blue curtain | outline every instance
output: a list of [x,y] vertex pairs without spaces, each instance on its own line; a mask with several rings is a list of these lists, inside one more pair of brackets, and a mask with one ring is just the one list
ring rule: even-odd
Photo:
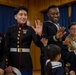
[[71,22],[76,22],[76,4],[72,4],[71,7]]
[[0,5],[0,33],[1,31],[4,35],[6,32],[7,28],[17,22],[16,21],[14,18],[14,13],[13,15],[14,11],[14,9],[15,8],[11,7]]
[[67,32],[66,35],[68,35],[68,23],[69,23],[68,20],[68,7],[66,5],[65,7],[61,7],[59,8],[60,12],[60,16],[59,23],[62,28],[63,25],[66,29],[64,30]]
[[44,15],[44,21],[48,21],[49,19],[48,15],[47,17],[47,12],[45,12]]

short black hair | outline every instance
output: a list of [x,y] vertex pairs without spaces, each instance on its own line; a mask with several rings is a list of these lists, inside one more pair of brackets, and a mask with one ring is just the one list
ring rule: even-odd
[[14,11],[14,15],[15,15],[21,10],[25,10],[28,14],[28,10],[27,7],[23,6],[19,6],[15,8]]
[[55,44],[51,44],[47,46],[46,54],[49,59],[54,60],[58,54],[61,54],[61,48]]
[[52,5],[48,7],[47,11],[48,13],[50,9],[53,8],[58,8],[58,6],[54,5]]
[[76,25],[76,22],[71,22],[68,27],[69,30],[71,27],[71,26]]

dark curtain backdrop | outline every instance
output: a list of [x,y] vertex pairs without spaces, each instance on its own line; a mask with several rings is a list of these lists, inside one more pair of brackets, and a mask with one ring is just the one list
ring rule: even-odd
[[71,22],[76,22],[76,4],[72,4],[71,7]]
[[45,12],[44,15],[44,21],[48,21],[49,19],[47,15],[47,12]]
[[[63,25],[66,29],[64,30],[67,32],[66,35],[68,34],[68,7],[66,6],[64,7],[60,7],[59,10],[60,12],[60,16],[59,23],[62,28]],[[44,14],[44,21],[50,20],[49,19],[46,12]]]
[[66,28],[65,31],[67,32],[66,35],[68,35],[68,23],[69,23],[68,20],[68,7],[66,5],[65,7],[61,7],[59,8],[60,12],[60,16],[59,23],[61,27],[65,27]]
[[14,9],[15,8],[11,7],[0,5],[0,33],[1,31],[4,35],[5,34],[8,27],[16,23],[16,20],[14,18],[14,13],[13,15],[14,11]]

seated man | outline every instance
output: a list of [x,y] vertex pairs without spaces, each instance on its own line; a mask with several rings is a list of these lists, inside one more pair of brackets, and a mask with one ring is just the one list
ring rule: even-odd
[[69,61],[67,62],[71,63],[70,68],[70,70],[74,70],[76,73],[76,23],[74,22],[73,22],[68,26],[68,30],[69,34],[66,38],[65,40],[65,44],[68,46],[68,50],[69,52],[67,56],[66,54],[66,59],[65,57],[66,61]]

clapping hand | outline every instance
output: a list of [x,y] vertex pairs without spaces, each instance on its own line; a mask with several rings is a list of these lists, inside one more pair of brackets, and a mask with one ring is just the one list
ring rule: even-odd
[[72,69],[70,72],[70,75],[76,75],[74,71]]
[[13,71],[13,70],[12,66],[9,66],[4,70],[8,73],[12,73]]
[[63,42],[63,45],[68,45],[70,40],[67,36]]
[[65,27],[61,27],[57,32],[56,35],[57,40],[58,39],[63,37],[66,33],[65,31],[64,33]]
[[48,39],[44,38],[43,39],[42,37],[41,41],[45,47],[46,45],[47,47]]

